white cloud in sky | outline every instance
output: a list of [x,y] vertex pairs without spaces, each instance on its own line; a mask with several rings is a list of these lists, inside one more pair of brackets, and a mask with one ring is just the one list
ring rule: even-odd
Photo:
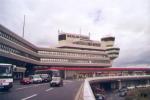
[[57,44],[57,34],[58,28],[66,32],[79,33],[80,27],[82,30],[82,34],[88,35],[89,31],[91,34],[91,40],[100,40],[101,37],[108,35],[112,35],[116,37],[116,45],[121,48],[119,58],[115,59],[114,66],[122,66],[134,64],[150,64],[150,46],[149,48],[150,42],[149,43],[150,35],[150,0],[31,0],[0,0],[0,23],[7,27],[16,33],[20,35],[22,34],[22,29],[23,19],[24,13],[26,16],[25,39],[26,39],[38,46],[45,46],[49,47],[53,45]]

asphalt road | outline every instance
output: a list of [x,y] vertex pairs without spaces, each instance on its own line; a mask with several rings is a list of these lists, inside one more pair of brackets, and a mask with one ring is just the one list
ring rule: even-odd
[[106,96],[106,100],[125,100],[125,98],[124,97],[120,97],[118,93],[114,92],[107,92],[105,96]]
[[18,83],[14,83],[14,84],[13,88],[9,91],[4,91],[2,92],[1,90],[0,95],[0,100],[74,100],[74,99],[79,88],[82,82],[83,81],[66,81],[68,80],[64,81],[64,86],[62,87],[50,87],[48,83],[38,84],[25,85],[21,85]]

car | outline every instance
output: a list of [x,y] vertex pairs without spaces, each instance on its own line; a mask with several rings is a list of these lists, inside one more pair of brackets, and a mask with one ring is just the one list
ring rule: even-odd
[[118,92],[119,96],[122,97],[126,96],[128,91],[128,88],[124,87],[118,90]]
[[96,93],[95,95],[95,99],[98,100],[105,100],[105,96],[102,94]]
[[28,77],[23,78],[21,81],[20,79],[20,84],[26,85],[27,84],[31,84],[32,82],[30,78]]
[[105,90],[98,87],[92,87],[94,93],[96,93],[105,94]]
[[119,91],[119,96],[122,97],[126,96],[127,94],[127,92],[125,91],[121,91],[120,93]]
[[41,79],[40,75],[38,75],[34,74],[36,75],[31,75],[29,76],[31,80],[32,83],[42,83],[42,77]]
[[40,74],[41,79],[42,77],[42,82],[50,82],[51,80],[50,76],[47,74]]
[[50,86],[63,86],[63,81],[61,77],[52,77],[52,81],[50,81]]
[[131,90],[136,88],[136,86],[131,86],[126,88],[129,90]]
[[119,92],[124,92],[122,91],[127,92],[128,90],[128,88],[122,88],[117,91]]

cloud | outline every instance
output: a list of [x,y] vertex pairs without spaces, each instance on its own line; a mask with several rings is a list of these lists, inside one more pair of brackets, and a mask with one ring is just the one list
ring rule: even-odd
[[60,0],[19,0],[0,0],[0,23],[7,27],[16,33],[21,36],[22,34],[23,16],[26,15],[25,39],[26,39],[36,45],[41,46],[45,46],[49,47],[57,44],[57,34],[58,28],[66,32],[79,33],[80,27],[82,30],[82,34],[87,35],[90,31],[92,40],[100,40],[100,38],[109,34],[110,34],[116,37],[116,43],[115,45],[121,48],[119,58],[116,59],[113,66],[125,66],[133,64],[134,65],[143,63],[150,64],[150,61],[147,59],[150,59],[149,53],[150,49],[149,44],[150,46],[149,38],[150,40],[150,1],[148,0],[106,0]]

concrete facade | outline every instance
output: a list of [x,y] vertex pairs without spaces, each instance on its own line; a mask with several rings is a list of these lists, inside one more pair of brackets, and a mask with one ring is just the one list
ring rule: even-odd
[[[114,47],[114,43],[115,39],[114,37],[105,37],[100,40],[102,41],[96,41],[90,40],[90,37],[82,35],[77,34],[65,33],[63,32],[58,34],[59,45],[54,48],[44,48],[38,47],[29,42],[23,38],[19,36],[5,27],[1,25],[0,26],[0,62],[5,63],[9,63],[14,64],[18,66],[26,67],[27,71],[28,69],[30,70],[34,68],[32,67],[39,66],[36,68],[61,67],[75,67],[98,68],[102,68],[111,67],[112,65],[112,61],[116,58],[118,57],[120,48]],[[77,72],[72,72],[75,73]]]

